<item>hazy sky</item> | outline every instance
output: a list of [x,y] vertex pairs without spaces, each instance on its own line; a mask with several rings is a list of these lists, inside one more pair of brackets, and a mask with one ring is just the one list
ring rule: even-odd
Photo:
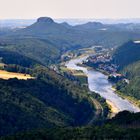
[[0,0],[0,19],[7,19],[18,18],[22,19],[31,18],[37,18],[41,16],[49,16],[53,18],[140,18],[140,0]]

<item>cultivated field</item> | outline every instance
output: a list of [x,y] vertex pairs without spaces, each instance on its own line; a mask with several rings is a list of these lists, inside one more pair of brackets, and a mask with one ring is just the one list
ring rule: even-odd
[[28,74],[24,75],[26,74],[17,73],[4,71],[5,70],[0,70],[0,78],[7,80],[11,78],[24,79],[25,80],[30,79],[34,78],[32,77]]

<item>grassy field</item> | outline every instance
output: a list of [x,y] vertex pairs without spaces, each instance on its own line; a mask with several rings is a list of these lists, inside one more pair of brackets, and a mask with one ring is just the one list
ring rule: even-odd
[[75,76],[87,76],[80,70],[76,70],[70,69],[64,66],[61,66],[60,68],[61,72],[68,72]]
[[28,74],[23,74],[19,73],[9,72],[2,70],[0,70],[0,78],[3,79],[7,80],[11,78],[24,79],[25,80],[33,78],[34,77],[32,77]]
[[60,69],[62,73],[65,72],[69,73],[74,76],[77,77],[77,78],[80,82],[82,85],[87,85],[87,77],[82,71],[78,70],[68,69],[67,67],[63,66],[61,66]]

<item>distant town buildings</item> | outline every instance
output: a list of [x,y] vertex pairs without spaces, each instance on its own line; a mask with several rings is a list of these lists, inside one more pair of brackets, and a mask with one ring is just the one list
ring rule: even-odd
[[87,62],[84,62],[88,65],[104,72],[108,74],[109,75],[108,78],[112,81],[116,82],[120,80],[124,80],[127,83],[129,83],[129,80],[125,78],[125,76],[117,72],[118,71],[118,67],[117,65],[112,63],[112,58],[108,51],[105,50],[99,51],[98,50],[97,48],[97,52],[99,52],[95,54],[89,57]]
[[105,54],[99,53],[94,55],[90,57],[89,56],[88,63],[89,63],[97,68],[98,68],[105,71],[110,74],[115,73],[117,72],[117,68],[118,68],[116,65],[111,63],[112,59],[112,57],[107,53]]

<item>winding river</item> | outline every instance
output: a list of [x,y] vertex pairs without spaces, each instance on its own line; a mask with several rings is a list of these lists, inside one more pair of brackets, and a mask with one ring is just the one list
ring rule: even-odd
[[99,94],[104,98],[113,104],[118,110],[119,111],[127,110],[133,112],[139,112],[140,110],[139,108],[135,106],[127,100],[122,98],[118,96],[112,88],[112,84],[108,81],[107,76],[103,74],[100,72],[93,70],[89,70],[85,67],[79,66],[77,64],[82,62],[87,59],[88,56],[83,56],[85,57],[81,57],[73,59],[72,59],[66,63],[66,67],[70,69],[77,70],[81,70],[87,75],[88,79],[88,86],[91,92],[92,91],[93,91]]

